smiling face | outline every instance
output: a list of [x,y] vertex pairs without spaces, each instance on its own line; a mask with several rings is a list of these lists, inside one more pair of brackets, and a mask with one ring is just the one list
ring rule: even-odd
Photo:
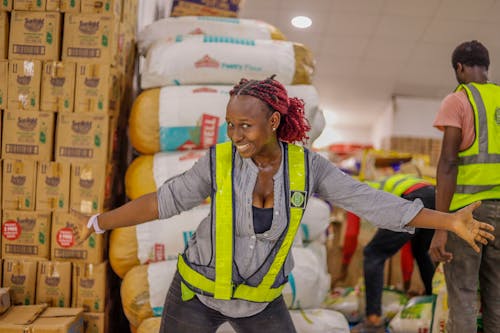
[[280,119],[280,112],[271,112],[265,103],[255,97],[247,95],[237,95],[230,98],[226,111],[227,133],[229,137],[237,149],[240,155],[245,158],[253,158],[259,156],[265,156],[274,152],[277,147],[279,149],[276,133],[273,129],[278,127]]

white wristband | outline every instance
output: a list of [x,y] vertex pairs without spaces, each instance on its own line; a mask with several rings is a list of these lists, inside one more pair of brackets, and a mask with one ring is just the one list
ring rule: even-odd
[[95,214],[89,218],[87,225],[87,228],[93,228],[94,232],[97,234],[101,234],[105,233],[105,230],[104,230],[99,227],[97,218],[99,215],[100,214]]

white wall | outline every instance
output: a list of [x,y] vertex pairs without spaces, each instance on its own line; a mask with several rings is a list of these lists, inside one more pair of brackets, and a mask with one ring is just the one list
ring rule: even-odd
[[441,99],[435,99],[397,96],[394,99],[394,115],[392,132],[392,136],[410,136],[419,137],[440,138],[442,137],[442,133],[433,127],[432,124],[441,104]]
[[392,100],[388,104],[385,109],[377,119],[375,123],[372,128],[371,140],[373,145],[376,149],[380,149],[382,146],[383,139],[392,135],[394,118],[394,104]]
[[313,146],[315,148],[322,148],[334,143],[344,143],[367,144],[372,144],[371,133],[371,128],[367,127],[352,127],[329,125],[327,124],[321,135],[314,141]]

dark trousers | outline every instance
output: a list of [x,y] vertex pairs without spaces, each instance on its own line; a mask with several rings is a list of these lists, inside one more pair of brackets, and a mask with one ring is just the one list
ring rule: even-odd
[[176,272],[166,298],[161,321],[160,333],[215,333],[218,328],[225,322],[229,323],[237,333],[261,333],[265,332],[280,333],[292,333],[296,332],[290,315],[282,296],[279,297],[273,301],[261,312],[253,316],[240,318],[232,318],[224,315],[217,311],[206,306],[195,297],[188,301],[182,301],[180,284],[181,280],[179,273]]
[[[451,232],[448,232],[448,238],[446,246],[446,250],[453,253],[453,258],[451,262],[444,265],[444,270],[448,295],[449,315],[447,325],[447,332],[453,333],[470,332],[476,332],[476,320],[480,305],[482,308],[483,328],[483,333],[495,333],[500,332],[500,200],[484,200],[481,206],[476,209],[473,214],[475,219],[495,226],[495,241],[489,241],[487,245],[478,244],[482,252],[477,253],[463,240]],[[480,291],[480,304],[478,300],[478,287]]]
[[[396,254],[406,242],[410,240],[413,254],[419,268],[420,274],[426,290],[426,294],[432,294],[432,278],[434,273],[435,267],[428,254],[428,250],[435,230],[427,229],[416,229],[414,234],[410,234],[405,232],[396,232],[384,229],[379,229],[373,238],[367,245],[364,250],[364,259],[363,264],[365,284],[366,315],[382,315],[382,296],[384,281],[384,265],[386,260]],[[428,186],[416,190],[402,197],[409,200],[421,199],[425,208],[435,209],[435,190],[433,186]]]

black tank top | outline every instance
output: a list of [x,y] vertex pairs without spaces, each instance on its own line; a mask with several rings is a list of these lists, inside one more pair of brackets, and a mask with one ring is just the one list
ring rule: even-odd
[[253,206],[252,205],[253,221],[254,230],[255,234],[263,233],[269,230],[270,230],[272,224],[273,214],[273,208],[260,208]]

